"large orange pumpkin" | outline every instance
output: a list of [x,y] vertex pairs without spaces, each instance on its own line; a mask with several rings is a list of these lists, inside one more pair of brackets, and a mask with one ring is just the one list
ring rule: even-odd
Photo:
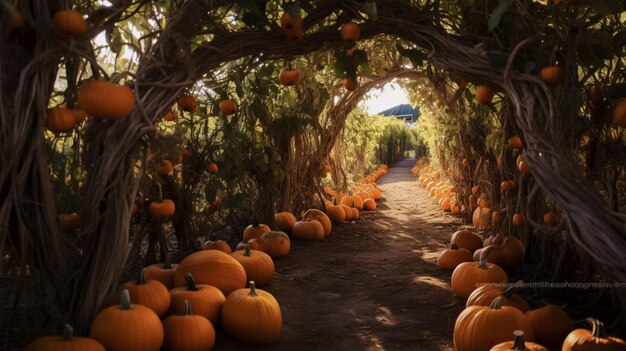
[[321,223],[324,229],[324,237],[328,237],[331,232],[332,228],[332,224],[330,219],[328,215],[321,211],[316,209],[309,209],[302,215],[303,219],[309,219],[316,220]]
[[626,343],[624,340],[611,336],[607,336],[603,323],[596,319],[588,318],[587,321],[592,327],[592,331],[585,329],[577,329],[568,334],[562,346],[562,351],[626,351]]
[[526,315],[533,327],[536,341],[544,345],[551,347],[557,347],[562,345],[566,337],[574,328],[573,323],[568,314],[559,307],[552,304],[545,305],[546,306],[526,312]]
[[65,324],[64,331],[62,336],[44,336],[37,339],[32,342],[25,347],[23,351],[106,351],[103,345],[99,342],[93,339],[82,337],[73,337],[73,328],[69,325]]
[[272,231],[264,233],[258,240],[260,241],[260,249],[274,259],[282,258],[288,255],[290,250],[290,240],[287,234],[283,232],[279,231]]
[[258,238],[263,234],[267,232],[271,231],[270,227],[265,224],[260,224],[256,223],[258,224],[252,224],[248,226],[244,229],[243,236],[243,240],[245,241]]
[[174,288],[174,278],[176,269],[179,264],[171,264],[171,254],[167,254],[166,258],[164,263],[153,264],[149,266],[144,269],[144,279],[149,280],[153,279],[159,281],[164,284],[168,290]]
[[332,222],[340,223],[346,220],[345,215],[346,215],[344,210],[341,206],[333,204],[330,204],[326,206],[326,213],[329,218]]
[[174,288],[170,292],[171,299],[170,312],[176,314],[180,314],[184,313],[185,307],[185,301],[189,301],[194,307],[193,312],[198,315],[204,316],[215,325],[220,321],[222,307],[226,299],[223,293],[217,288],[213,286],[204,284],[198,284],[197,285],[191,273],[185,273],[184,278],[187,286]]
[[135,97],[131,89],[125,86],[103,81],[91,80],[84,83],[79,87],[77,95],[78,102],[82,109],[90,115],[104,119],[120,119],[128,116],[133,111],[135,104]]
[[473,233],[468,230],[457,230],[452,236],[450,242],[451,245],[455,245],[459,248],[463,248],[467,249],[470,253],[474,253],[477,250],[483,247],[483,241],[481,237]]
[[530,308],[529,304],[520,296],[514,293],[511,287],[504,289],[500,287],[491,285],[484,285],[479,287],[471,293],[466,303],[466,307],[474,305],[489,306],[494,299],[498,297],[502,297],[501,304],[504,306],[510,306],[518,309],[524,313],[531,309]]
[[616,124],[621,127],[626,128],[626,99],[624,99],[617,103],[617,104],[613,112],[613,118]]
[[215,286],[223,292],[226,297],[233,291],[245,287],[246,281],[246,273],[244,268],[239,262],[229,255],[219,250],[204,250],[191,254],[181,261],[176,272],[175,279],[176,286],[186,286],[184,274],[191,273],[195,279],[197,283]]
[[550,351],[543,346],[536,343],[531,342],[527,342],[524,338],[524,332],[521,330],[515,330],[514,333],[514,340],[501,343],[493,347],[488,351],[514,351],[518,350],[525,351]]
[[290,212],[284,211],[283,212],[279,212],[275,214],[275,221],[279,230],[286,232],[291,232],[293,225],[297,222],[297,218]]
[[[140,274],[138,279],[129,281],[122,284],[119,291],[127,290],[129,293],[132,300],[136,303],[147,307],[154,311],[157,315],[161,316],[165,315],[169,308],[171,300],[168,288],[159,281],[155,279],[147,280],[145,278],[145,268]],[[116,294],[115,303],[120,303],[118,297],[121,294]]]
[[259,287],[265,285],[272,279],[275,270],[275,266],[271,257],[264,252],[250,249],[249,245],[245,245],[244,250],[232,253],[231,256],[237,260],[244,268],[246,272],[247,279],[255,281]]
[[230,246],[226,241],[222,240],[217,240],[215,241],[207,241],[202,244],[201,249],[204,250],[217,250],[222,251],[228,254],[232,254],[232,250]]
[[452,273],[451,282],[451,286],[455,296],[463,299],[467,299],[475,289],[476,290],[480,284],[504,284],[508,283],[508,278],[506,272],[496,264],[491,263],[487,263],[486,258],[488,251],[486,251],[480,258],[478,264],[474,262],[467,262],[459,264]]
[[324,237],[324,229],[321,223],[315,220],[304,219],[295,223],[292,230],[292,236],[295,238],[307,240],[322,240]]
[[260,289],[256,289],[254,281],[250,281],[250,289],[239,289],[231,293],[227,298],[224,304],[222,312],[222,323],[225,330],[239,340],[247,344],[258,345],[270,345],[276,343],[280,338],[282,330],[282,316],[279,304],[273,296],[269,293]]
[[189,300],[184,300],[184,312],[180,315],[171,315],[163,321],[164,337],[163,349],[170,351],[191,351],[210,350],[213,346],[215,342],[215,331],[211,322],[203,316],[192,314],[192,309]]
[[455,351],[479,351],[488,350],[498,344],[509,340],[512,333],[516,330],[522,330],[528,340],[534,340],[534,335],[532,326],[524,314],[516,308],[501,305],[501,298],[496,298],[489,307],[473,305],[462,311],[455,322],[453,338]]
[[130,296],[128,290],[123,290],[121,294],[121,301],[120,305],[116,305],[106,308],[97,314],[91,326],[89,336],[98,341],[105,347],[107,351],[125,351],[129,350],[154,351],[160,351],[164,338],[164,330],[159,316],[147,307],[137,304],[131,304]]
[[464,262],[471,262],[473,261],[471,253],[467,249],[463,248],[459,248],[453,244],[450,249],[444,250],[437,259],[437,263],[439,267],[445,269],[449,270],[453,270],[460,264]]

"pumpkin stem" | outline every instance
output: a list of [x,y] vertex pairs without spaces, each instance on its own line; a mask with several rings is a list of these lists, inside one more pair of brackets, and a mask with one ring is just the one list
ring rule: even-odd
[[244,246],[244,256],[250,257],[251,255],[250,247],[248,243],[245,243]]
[[592,336],[598,338],[607,338],[606,330],[605,330],[603,322],[597,319],[591,318],[586,318],[587,322],[592,326]]
[[73,333],[74,331],[72,326],[68,324],[65,324],[63,334],[63,341],[71,341],[73,338]]
[[527,350],[525,343],[524,337],[524,332],[521,330],[515,330],[514,333],[515,337],[514,342],[512,349],[513,350]]
[[166,255],[163,267],[165,269],[170,269],[173,267],[171,266],[172,260],[172,253],[170,252],[169,251]]
[[137,285],[141,285],[146,283],[145,276],[145,272],[146,268],[142,269],[138,278],[136,282]]
[[186,282],[188,291],[197,291],[199,290],[192,275],[192,274],[187,272],[187,273],[184,274],[184,278]]
[[501,309],[502,305],[502,299],[504,299],[500,296],[498,297],[496,297],[491,303],[489,307],[491,309]]
[[258,296],[258,294],[256,292],[256,288],[254,280],[249,282],[250,288],[249,296]]
[[186,299],[184,301],[184,311],[183,316],[189,316],[193,315],[191,308],[191,306],[190,302]]
[[130,297],[130,294],[128,289],[124,289],[121,293],[121,297],[120,308],[122,310],[131,310],[132,308]]
[[163,197],[162,184],[161,186],[160,182],[157,182],[158,194],[158,198],[160,203],[164,202],[163,201]]

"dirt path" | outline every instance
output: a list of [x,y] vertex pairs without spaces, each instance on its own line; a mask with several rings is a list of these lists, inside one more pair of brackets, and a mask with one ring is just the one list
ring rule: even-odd
[[[450,273],[440,270],[436,265],[437,254],[444,248],[451,235],[460,225],[461,221],[437,209],[424,189],[418,188],[415,177],[409,172],[416,160],[407,159],[391,167],[389,173],[378,182],[384,197],[379,204],[378,211],[373,213],[364,212],[359,222],[335,225],[329,238],[321,242],[293,241],[290,256],[276,262],[276,275],[271,283],[263,288],[275,296],[281,305],[284,323],[282,342],[263,350],[451,350],[452,330],[456,317],[463,307],[452,295],[449,286]],[[221,337],[216,344],[216,350],[250,350],[259,348],[245,347],[227,337]]]

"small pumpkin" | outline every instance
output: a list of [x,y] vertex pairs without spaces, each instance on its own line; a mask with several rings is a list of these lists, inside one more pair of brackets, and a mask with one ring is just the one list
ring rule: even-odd
[[191,273],[197,282],[201,284],[206,284],[214,286],[221,290],[225,296],[237,289],[245,287],[246,279],[246,274],[244,268],[239,262],[229,255],[219,250],[202,250],[188,256],[180,262],[175,275],[175,282],[176,286],[186,286],[185,273]]
[[181,95],[177,101],[177,105],[180,110],[187,112],[192,113],[196,112],[197,108],[197,104],[196,100],[193,96],[184,94],[185,95]]
[[607,336],[603,323],[596,319],[588,318],[587,321],[593,329],[590,331],[586,329],[577,329],[569,333],[562,345],[562,351],[626,351],[626,343],[624,340],[611,336]]
[[171,161],[167,160],[162,160],[156,167],[156,173],[160,176],[164,177],[168,175],[173,169],[173,165]]
[[488,351],[514,351],[518,350],[525,351],[523,350],[532,351],[550,351],[543,346],[536,343],[531,342],[527,342],[524,338],[524,332],[521,330],[517,330],[513,332],[514,336],[514,340],[501,343],[493,347]]
[[474,305],[489,306],[494,299],[498,297],[502,297],[502,305],[514,307],[524,313],[531,309],[530,308],[529,304],[520,296],[514,293],[514,290],[512,286],[505,289],[492,285],[484,285],[479,287],[471,293],[466,303],[466,307]]
[[223,99],[225,100],[220,101],[219,106],[220,111],[225,115],[228,116],[235,114],[237,110],[237,106],[232,100],[228,99]]
[[55,34],[63,38],[75,38],[85,34],[88,30],[87,24],[81,13],[75,10],[62,10],[55,13],[52,18],[52,29]]
[[353,22],[350,22],[343,24],[341,28],[341,37],[343,41],[348,42],[355,42],[359,40],[360,36],[360,30],[359,25]]
[[148,280],[154,279],[159,281],[165,285],[167,289],[171,289],[175,287],[174,280],[175,272],[178,265],[171,263],[172,259],[171,253],[167,253],[164,263],[153,264],[149,266],[144,269],[144,278]]
[[351,78],[345,78],[342,80],[342,84],[347,91],[354,91],[358,87],[358,83],[355,79]]
[[315,220],[305,219],[295,223],[292,230],[292,236],[295,238],[307,240],[322,240],[324,237],[324,229],[321,223]]
[[170,290],[171,301],[170,308],[170,312],[176,314],[182,314],[185,310],[185,301],[189,301],[194,306],[194,313],[205,317],[215,325],[220,322],[221,310],[226,298],[222,292],[217,288],[213,286],[204,284],[198,284],[197,285],[191,273],[185,273],[184,278],[187,286],[179,287]]
[[340,205],[344,211],[345,215],[345,220],[349,222],[353,220],[353,213],[350,206],[344,204],[340,204]]
[[563,82],[564,76],[564,72],[562,67],[558,66],[545,66],[540,71],[540,76],[543,81],[549,86],[554,87],[559,86]]
[[67,323],[64,328],[63,336],[44,336],[37,339],[27,345],[24,349],[24,351],[48,351],[52,350],[57,351],[106,351],[103,345],[96,340],[83,337],[73,337],[73,328]]
[[473,305],[462,311],[455,322],[453,338],[455,351],[465,351],[488,350],[494,346],[510,339],[510,335],[516,330],[522,330],[528,340],[534,340],[534,334],[531,324],[523,313],[515,308],[501,305],[501,298],[497,297],[488,307]]
[[261,251],[253,250],[250,249],[249,245],[245,245],[243,251],[236,251],[230,255],[237,260],[245,269],[247,278],[256,282],[258,286],[266,285],[272,278],[274,274],[275,268],[272,258],[267,254]]
[[517,238],[513,236],[507,236],[501,240],[501,242],[488,246],[482,249],[478,250],[474,254],[476,259],[484,251],[489,251],[487,261],[494,263],[507,270],[514,270],[519,268],[523,264],[525,253],[525,249],[523,243]]
[[523,143],[519,135],[515,135],[513,136],[509,137],[507,145],[509,149],[522,149],[523,147]]
[[147,307],[139,304],[131,304],[129,291],[125,289],[121,293],[120,304],[106,308],[97,314],[91,326],[89,334],[90,338],[97,340],[104,346],[107,351],[125,351],[129,350],[156,351],[160,351],[164,338],[164,330],[159,316]]
[[489,250],[484,250],[477,265],[475,262],[465,262],[458,265],[453,271],[451,279],[451,285],[454,295],[462,299],[466,299],[470,296],[472,292],[478,288],[479,284],[504,284],[508,283],[508,278],[506,272],[497,265],[486,261]]
[[483,239],[479,236],[473,233],[468,230],[458,230],[451,236],[450,244],[455,246],[459,248],[463,248],[467,249],[470,253],[474,253],[478,249],[483,247]]
[[293,226],[297,221],[297,219],[291,212],[283,211],[275,214],[275,221],[279,230],[286,232],[291,232]]
[[556,223],[557,223],[557,218],[556,216],[553,212],[549,211],[545,213],[543,217],[543,222],[548,225],[552,225]]
[[150,203],[148,210],[149,215],[154,219],[164,221],[171,217],[175,212],[176,207],[173,201],[169,199],[165,199],[162,201],[154,201]]
[[566,337],[574,328],[573,323],[568,314],[559,307],[553,304],[549,304],[545,306],[526,312],[526,316],[530,321],[534,331],[536,341],[547,346],[552,347],[561,346]]
[[372,211],[376,210],[377,206],[377,205],[374,199],[365,199],[363,203],[363,210]]
[[202,244],[201,249],[204,250],[219,250],[224,252],[228,254],[232,254],[232,250],[230,246],[226,241],[222,240],[217,240],[215,241],[207,241]]
[[449,270],[453,270],[460,264],[464,262],[471,262],[473,261],[471,253],[467,249],[463,248],[458,248],[456,245],[452,244],[450,248],[443,251],[438,258],[437,261],[438,267]]
[[490,226],[491,216],[491,212],[490,208],[477,206],[474,210],[472,217],[472,222],[474,226],[478,229],[485,229]]
[[493,91],[489,86],[485,85],[478,85],[476,88],[476,100],[481,104],[490,104],[492,101],[494,96],[494,92]]
[[345,216],[346,216],[344,209],[340,206],[335,204],[329,204],[327,205],[326,206],[326,213],[329,218],[332,222],[340,223],[346,220]]
[[277,342],[280,338],[282,330],[282,316],[279,304],[271,294],[263,290],[257,289],[254,281],[250,281],[250,289],[239,289],[233,292],[227,297],[222,310],[222,324],[226,332],[232,335],[239,340],[247,344],[258,345],[271,345]]
[[78,89],[77,98],[79,104],[81,108],[90,115],[102,119],[119,119],[129,116],[134,109],[135,105],[135,97],[132,91],[128,87],[121,85],[103,81],[91,80],[82,84]]
[[500,186],[501,191],[504,192],[509,191],[515,188],[515,183],[513,180],[509,180],[507,181],[503,181]]
[[515,213],[512,218],[512,223],[516,226],[522,226],[524,222],[523,217],[524,216],[520,213]]
[[47,110],[47,116],[45,125],[47,129],[56,134],[62,133],[66,132],[70,130],[74,127],[76,119],[72,111],[64,107],[55,107]]
[[81,225],[80,219],[79,215],[75,212],[73,213],[67,214],[63,214],[59,215],[59,225],[63,230],[67,232],[72,233],[79,229]]
[[260,249],[274,259],[282,258],[288,255],[290,250],[290,241],[289,237],[286,233],[279,231],[271,231],[263,234],[258,240],[260,241],[261,245]]
[[218,172],[218,165],[215,163],[209,163],[207,166],[207,171],[211,174],[217,174]]
[[176,111],[172,109],[173,110],[168,111],[163,118],[166,121],[175,121],[177,118],[177,113]]
[[235,251],[243,250],[247,244],[250,248],[250,249],[262,251],[261,246],[259,239],[261,238],[257,239],[253,239],[246,241],[244,240],[238,243],[235,249]]
[[209,350],[215,345],[215,331],[211,322],[203,316],[192,314],[191,304],[188,300],[184,300],[184,312],[180,315],[172,315],[166,318],[163,322],[164,336],[163,349],[174,351],[190,351]]
[[[136,303],[147,307],[154,311],[157,315],[162,316],[167,312],[170,306],[170,296],[168,288],[158,280],[154,279],[147,280],[145,277],[145,269],[143,269],[140,274],[137,280],[128,281],[121,285],[119,291],[128,290],[131,298]],[[120,303],[120,300],[116,298],[115,303]],[[117,294],[116,297],[121,295]]]
[[71,110],[74,116],[75,121],[75,125],[77,125],[85,121],[87,117],[87,113],[83,110],[79,108],[78,108],[71,109]]
[[284,36],[290,39],[298,40],[303,38],[304,34],[304,30],[302,24],[303,20],[301,16],[292,17],[288,12],[284,12],[280,19],[281,28],[283,31]]
[[284,86],[290,86],[299,85],[301,82],[301,77],[299,71],[295,69],[288,68],[281,71],[279,77],[280,82]]
[[324,229],[324,237],[328,237],[332,229],[332,225],[331,220],[327,214],[317,209],[309,209],[302,215],[303,219],[309,219],[316,220],[321,223]]
[[261,237],[261,235],[267,232],[271,231],[270,227],[265,224],[260,224],[256,223],[258,224],[252,224],[248,226],[244,229],[243,235],[243,239],[244,241],[254,239]]

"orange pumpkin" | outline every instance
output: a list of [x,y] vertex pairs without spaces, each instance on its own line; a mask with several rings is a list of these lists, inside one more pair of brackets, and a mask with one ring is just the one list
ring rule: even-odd
[[259,239],[261,238],[257,239],[253,239],[246,241],[242,241],[238,243],[235,249],[236,251],[243,250],[247,244],[250,248],[250,249],[262,251],[261,246]]
[[316,209],[309,209],[302,215],[303,219],[309,219],[316,220],[321,223],[324,229],[324,237],[328,237],[332,229],[332,224],[330,219],[328,215],[321,211]]
[[536,343],[531,342],[527,342],[524,338],[524,332],[521,330],[517,330],[513,332],[514,336],[514,340],[501,343],[493,347],[488,351],[513,351],[517,350],[538,351],[550,351],[543,346]]
[[37,339],[27,345],[24,349],[24,351],[48,351],[52,350],[57,351],[106,351],[103,345],[99,342],[93,339],[82,337],[73,337],[73,329],[70,325],[66,324],[64,328],[63,336],[44,336]]
[[626,343],[624,340],[611,336],[607,336],[603,323],[597,319],[589,318],[586,320],[592,327],[592,331],[585,329],[577,329],[568,334],[562,346],[562,351],[626,351]]
[[157,164],[156,169],[156,173],[160,176],[164,177],[168,175],[173,169],[173,165],[171,161],[167,160],[164,160],[160,162],[162,163]]
[[482,207],[477,207],[474,211],[472,217],[472,222],[475,227],[479,229],[484,229],[489,227],[491,218],[491,214],[490,216],[491,211],[490,209],[485,207],[481,208]]
[[297,218],[290,212],[284,211],[275,214],[275,221],[279,230],[287,232],[291,232],[293,225],[297,222]]
[[473,305],[462,311],[455,322],[453,338],[455,351],[467,351],[488,350],[494,346],[510,339],[510,335],[516,330],[522,330],[526,336],[528,340],[533,340],[534,334],[530,323],[523,313],[515,308],[501,305],[501,298],[497,297],[489,307]]
[[515,135],[513,136],[511,136],[508,140],[507,145],[509,149],[522,149],[523,147],[523,143],[520,137],[521,136]]
[[163,349],[173,351],[183,351],[210,350],[215,343],[215,331],[211,322],[203,316],[192,314],[191,304],[187,299],[183,302],[185,306],[184,311],[181,315],[172,315],[168,317],[163,321],[164,337]]
[[131,114],[135,106],[135,97],[131,89],[125,86],[103,81],[91,80],[82,84],[78,89],[77,98],[79,104],[81,108],[90,115],[102,119],[120,119],[126,117]]
[[222,324],[226,332],[232,335],[237,339],[247,344],[258,345],[270,345],[276,343],[280,338],[282,330],[282,316],[279,304],[276,300],[270,293],[256,288],[254,281],[250,281],[250,289],[240,289],[235,291],[228,296],[224,304],[222,312]]
[[350,42],[355,42],[359,40],[360,36],[360,29],[357,23],[350,22],[343,25],[342,24],[341,31],[341,37],[343,41]]
[[329,218],[332,222],[340,223],[344,221],[346,215],[344,209],[340,206],[332,204],[326,206],[326,213]]
[[222,240],[218,240],[214,241],[207,241],[202,244],[201,249],[204,250],[219,250],[228,254],[232,253],[232,250],[230,246],[226,241]]
[[321,223],[315,220],[305,219],[295,223],[292,230],[292,236],[295,238],[307,240],[322,240],[324,237],[324,229]]
[[621,127],[626,128],[626,99],[624,99],[617,103],[617,104],[613,112],[613,118],[616,124]]
[[481,237],[473,233],[468,230],[459,230],[454,233],[451,238],[450,244],[455,246],[459,248],[463,248],[467,249],[470,253],[474,253],[477,250],[483,247],[483,241]]
[[564,77],[564,72],[562,67],[556,66],[545,66],[540,71],[540,76],[543,81],[549,86],[555,87],[560,85],[563,81]]
[[484,285],[479,287],[470,294],[466,303],[466,307],[474,305],[489,306],[494,299],[501,296],[502,302],[502,306],[509,306],[514,307],[524,313],[531,309],[530,308],[529,304],[520,296],[514,293],[512,287],[504,289],[497,286],[489,285]]
[[342,80],[342,84],[347,91],[354,91],[358,87],[358,83],[355,79],[351,78],[345,78]]
[[491,103],[494,96],[494,92],[493,91],[489,86],[485,85],[478,85],[476,88],[476,100],[481,104],[489,104]]
[[204,284],[198,284],[197,285],[191,273],[185,273],[184,278],[187,286],[174,288],[170,292],[171,299],[170,312],[174,314],[179,314],[184,313],[185,307],[185,301],[189,301],[194,307],[194,314],[200,315],[205,317],[215,325],[220,321],[222,307],[226,299],[223,293],[217,288],[213,286]]
[[177,101],[178,108],[183,111],[192,113],[196,112],[197,108],[197,103],[194,97],[189,95],[181,95]]
[[508,180],[510,181],[503,181],[501,184],[501,191],[504,192],[509,191],[515,188],[515,182],[512,180]]
[[437,260],[437,265],[441,268],[449,270],[453,270],[460,264],[464,262],[471,262],[473,261],[471,253],[467,249],[463,248],[459,248],[455,245],[451,245],[451,248],[443,251],[440,255]]
[[207,171],[211,174],[217,174],[218,172],[218,165],[215,163],[209,163],[207,166]]
[[235,114],[237,110],[237,106],[233,101],[229,99],[225,99],[225,100],[220,101],[219,106],[220,111],[225,115],[227,116]]
[[67,214],[63,214],[59,215],[59,224],[61,228],[65,231],[70,233],[74,232],[80,228],[81,224],[79,215],[75,212],[73,213]]
[[261,237],[261,235],[267,232],[271,231],[270,227],[265,224],[251,224],[244,229],[243,235],[243,239],[244,241],[254,239]]
[[481,255],[483,251],[488,252],[487,261],[494,263],[507,270],[514,270],[520,267],[523,263],[525,252],[524,244],[517,238],[512,236],[506,236],[500,243],[488,246],[482,249],[478,250],[474,253],[475,257]]
[[171,254],[168,253],[164,263],[153,264],[149,266],[144,269],[144,277],[146,280],[150,280],[154,279],[159,281],[165,285],[167,289],[171,289],[175,287],[174,280],[175,272],[178,265],[171,263]]
[[301,77],[299,71],[295,69],[285,69],[283,70],[282,70],[279,76],[280,83],[284,86],[288,86],[299,85],[301,82]]
[[125,351],[129,350],[160,351],[164,338],[164,330],[159,316],[147,307],[139,304],[131,304],[130,296],[128,290],[123,290],[121,294],[120,305],[116,305],[106,308],[97,314],[91,326],[89,336],[98,341],[109,351]]
[[87,117],[87,113],[83,110],[79,108],[78,108],[71,109],[71,110],[74,116],[75,121],[75,125],[77,125],[85,121]]
[[363,203],[363,210],[372,211],[376,210],[377,206],[375,200],[371,199],[365,199]]
[[280,21],[281,27],[283,31],[284,36],[290,39],[298,40],[303,38],[304,34],[304,30],[302,24],[302,20],[303,20],[301,16],[292,17],[288,12],[284,12],[281,17]]
[[508,283],[508,278],[505,271],[497,265],[492,263],[487,263],[486,259],[489,252],[485,251],[481,256],[477,265],[475,262],[465,262],[458,265],[452,273],[451,281],[451,285],[454,295],[462,299],[467,299],[473,291],[477,289],[480,284],[488,284],[492,283],[497,284]]
[[256,282],[258,286],[266,285],[272,278],[274,274],[275,268],[272,258],[267,254],[261,251],[253,250],[250,249],[249,245],[245,245],[243,251],[236,251],[230,255],[237,260],[245,269],[247,278]]
[[[131,298],[135,303],[140,304],[149,308],[154,311],[157,315],[162,316],[167,312],[170,306],[170,296],[168,288],[161,282],[155,279],[146,280],[145,275],[145,268],[140,274],[138,279],[129,281],[121,285],[119,291],[128,290]],[[116,296],[115,303],[120,303],[120,300],[116,298],[121,295],[117,294]]]
[[206,284],[214,286],[221,290],[225,296],[237,289],[245,287],[246,279],[246,275],[245,270],[239,262],[229,255],[219,250],[204,250],[191,254],[181,261],[175,275],[175,282],[176,286],[186,286],[184,273],[191,273],[197,282],[201,284]]
[[165,121],[175,121],[177,117],[177,114],[175,110],[171,110],[169,111],[168,111],[164,117],[163,117]]
[[55,34],[63,38],[75,38],[85,34],[88,30],[87,24],[80,12],[73,10],[62,10],[54,13],[52,20],[52,29]]
[[62,133],[66,132],[70,130],[74,127],[76,119],[72,111],[64,107],[55,107],[47,110],[47,116],[45,125],[47,129],[56,134]]
[[288,255],[290,250],[290,240],[287,234],[283,232],[277,231],[271,231],[263,234],[259,239],[261,243],[261,250],[267,254],[274,259],[282,258]]
[[552,304],[545,305],[546,306],[526,312],[526,316],[530,321],[534,331],[536,341],[544,345],[551,347],[557,347],[562,345],[566,337],[574,328],[573,323],[568,314],[559,307]]
[[150,203],[148,210],[149,215],[153,218],[157,220],[162,220],[162,221],[166,220],[172,216],[175,212],[176,207],[173,201],[169,199],[165,199],[161,202],[157,201],[154,201]]
[[516,226],[522,226],[523,224],[523,215],[520,213],[515,213],[512,218],[512,223]]

